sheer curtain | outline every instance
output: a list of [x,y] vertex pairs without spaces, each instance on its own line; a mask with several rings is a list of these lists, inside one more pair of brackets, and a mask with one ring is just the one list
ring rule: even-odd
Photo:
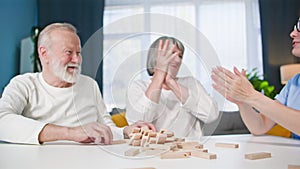
[[[133,80],[138,79],[149,79],[145,69],[146,63],[147,50],[152,42],[161,35],[173,36],[179,39],[184,43],[186,50],[183,59],[183,63],[178,76],[194,76],[199,80],[209,93],[213,94],[211,83],[210,74],[211,68],[217,65],[221,65],[232,70],[233,66],[250,70],[256,67],[262,74],[262,60],[261,41],[258,0],[191,0],[154,0],[148,1],[130,0],[107,0],[104,13],[103,74],[103,96],[109,110],[114,107],[125,108],[125,97],[128,84]],[[226,102],[221,105],[220,109],[225,110],[236,110],[235,105]]]

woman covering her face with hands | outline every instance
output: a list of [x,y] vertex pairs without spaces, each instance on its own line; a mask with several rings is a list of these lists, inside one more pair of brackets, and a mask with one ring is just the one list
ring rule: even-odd
[[177,77],[177,74],[181,66],[184,52],[184,46],[180,41],[172,37],[160,37],[152,43],[148,52],[147,65],[147,72],[152,78],[148,81],[137,80],[131,83],[128,88],[126,100],[127,106],[126,116],[129,123],[135,122],[139,120],[143,120],[154,124],[157,130],[164,129],[174,131],[175,136],[180,137],[198,137],[202,136],[202,124],[214,121],[218,116],[217,106],[213,99],[208,94],[198,80],[192,77]]

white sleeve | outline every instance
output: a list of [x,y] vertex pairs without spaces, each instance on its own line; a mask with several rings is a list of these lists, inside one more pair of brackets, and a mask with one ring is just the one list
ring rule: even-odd
[[212,122],[218,118],[219,113],[216,102],[215,101],[206,91],[200,83],[195,79],[191,81],[193,82],[189,82],[189,97],[185,103],[182,107],[193,114],[196,118],[206,123]]
[[124,139],[123,132],[123,128],[118,128],[112,120],[110,115],[107,111],[106,107],[102,98],[102,96],[98,86],[96,82],[95,83],[94,87],[95,93],[94,91],[96,100],[97,108],[99,113],[98,122],[105,125],[109,126],[113,134],[113,139],[115,140]]
[[161,110],[161,106],[158,104],[152,101],[146,97],[145,92],[148,86],[142,81],[134,81],[133,83],[129,85],[127,92],[126,99],[126,118],[129,124],[133,124],[135,122],[139,120],[143,120],[149,122],[153,122],[157,114]]
[[23,110],[27,104],[28,92],[30,92],[30,88],[27,84],[20,80],[13,78],[10,82],[5,89],[2,96],[0,100],[0,140],[10,142],[16,143],[35,144],[40,144],[38,140],[39,134],[43,128],[47,124],[42,122],[41,122],[25,117],[21,115]]

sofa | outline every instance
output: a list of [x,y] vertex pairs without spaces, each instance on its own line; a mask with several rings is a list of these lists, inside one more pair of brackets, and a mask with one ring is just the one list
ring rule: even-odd
[[[246,134],[250,133],[249,131],[243,122],[240,115],[239,111],[226,112],[222,111],[221,110],[219,118],[215,121],[211,123],[203,125],[203,134],[206,135],[213,135],[232,134]],[[115,108],[114,107],[110,113],[110,114],[116,126],[121,127],[128,125],[125,115],[126,111],[125,109]]]

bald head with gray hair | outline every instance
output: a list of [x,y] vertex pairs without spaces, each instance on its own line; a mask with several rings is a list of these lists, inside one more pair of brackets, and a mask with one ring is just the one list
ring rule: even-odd
[[159,44],[160,40],[162,40],[164,44],[166,40],[169,40],[169,48],[168,46],[169,50],[174,44],[178,47],[181,52],[182,50],[182,56],[184,52],[184,47],[182,43],[182,42],[177,39],[173,37],[161,36],[163,37],[161,37],[157,39],[152,43],[148,52],[147,59],[147,71],[150,76],[153,76],[155,67],[156,67],[156,61],[158,53]]

